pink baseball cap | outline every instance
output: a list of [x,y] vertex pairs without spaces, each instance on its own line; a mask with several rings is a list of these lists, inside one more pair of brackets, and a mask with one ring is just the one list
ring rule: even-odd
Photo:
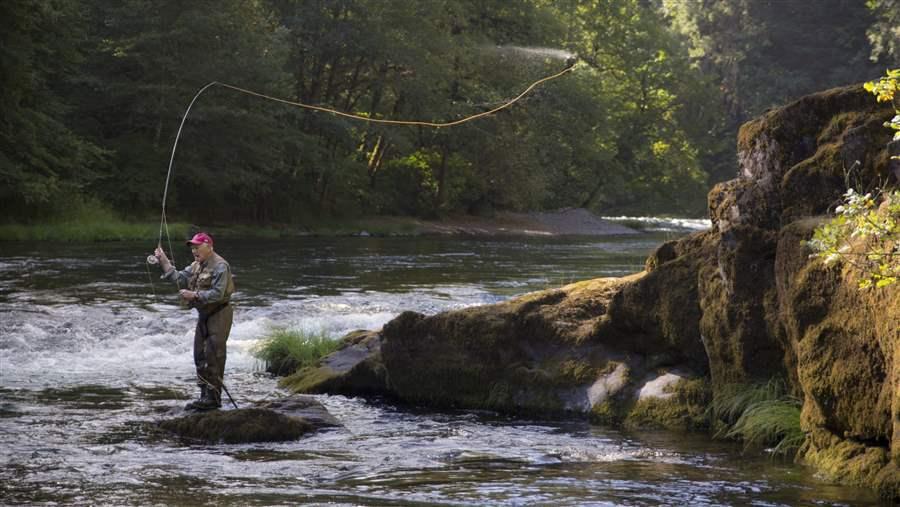
[[213,240],[210,235],[205,232],[199,232],[190,239],[185,243],[189,245],[194,245],[207,244],[211,246],[213,245]]

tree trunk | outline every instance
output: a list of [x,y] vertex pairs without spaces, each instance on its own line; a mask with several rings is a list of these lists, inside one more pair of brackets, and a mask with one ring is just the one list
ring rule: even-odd
[[375,186],[377,174],[382,164],[385,155],[390,148],[390,144],[383,136],[379,135],[376,141],[376,144],[369,159],[367,171],[368,171],[370,188],[374,188]]
[[437,190],[435,198],[434,208],[436,214],[445,207],[446,203],[447,186],[446,183],[449,170],[448,167],[448,149],[446,145],[442,144],[441,147],[441,159],[437,176]]

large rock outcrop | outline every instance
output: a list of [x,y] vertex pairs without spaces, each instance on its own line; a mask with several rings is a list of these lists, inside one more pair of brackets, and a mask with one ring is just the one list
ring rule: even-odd
[[889,157],[900,150],[882,125],[894,113],[857,85],[811,95],[743,125],[738,138],[739,172],[737,179],[717,185],[708,195],[712,229],[661,245],[648,260],[644,272],[618,279],[597,279],[523,296],[504,303],[427,316],[406,312],[377,332],[349,338],[348,345],[317,367],[295,375],[290,383],[305,392],[336,391],[345,394],[383,394],[410,403],[550,414],[582,413],[602,422],[679,427],[701,427],[710,395],[735,384],[782,378],[803,401],[802,426],[808,437],[799,457],[842,480],[875,486],[886,496],[900,498],[900,286],[860,292],[851,270],[810,259],[804,242],[849,186],[897,185],[900,169]]

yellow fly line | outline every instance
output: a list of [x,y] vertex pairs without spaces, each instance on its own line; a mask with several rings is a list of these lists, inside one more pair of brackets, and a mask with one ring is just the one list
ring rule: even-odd
[[[185,122],[192,107],[201,94],[211,87],[218,86],[230,89],[253,96],[289,105],[316,111],[324,112],[355,120],[372,123],[394,125],[417,126],[436,128],[452,127],[496,113],[513,105],[541,84],[561,77],[574,70],[575,64],[573,63],[560,72],[541,78],[533,83],[517,96],[495,108],[453,121],[445,122],[433,122],[409,120],[394,120],[371,118],[366,116],[344,112],[330,108],[297,102],[275,97],[232,85],[215,81],[209,83],[202,87],[195,95],[188,106],[182,119],[174,141],[168,169],[162,203],[162,212],[158,244],[161,245],[164,227],[168,239],[168,226],[166,216],[166,202],[176,149]],[[169,239],[169,248],[171,252],[171,243]]]
[[556,74],[551,75],[534,82],[516,97],[495,108],[457,120],[448,122],[433,122],[409,120],[398,120],[378,119],[360,115],[348,113],[325,107],[312,105],[278,98],[224,83],[212,82],[203,89],[213,85],[220,86],[254,96],[294,106],[333,114],[351,119],[380,124],[418,126],[440,128],[456,126],[479,118],[491,115],[511,106],[521,99],[536,87],[546,82],[560,77],[573,70],[573,65]]

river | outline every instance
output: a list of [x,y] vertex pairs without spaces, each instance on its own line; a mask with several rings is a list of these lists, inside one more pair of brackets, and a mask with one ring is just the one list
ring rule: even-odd
[[[877,499],[867,491],[827,484],[806,468],[703,436],[658,432],[622,432],[575,421],[525,420],[488,412],[440,412],[336,396],[317,397],[344,426],[288,443],[240,445],[188,445],[152,430],[154,421],[195,394],[191,349],[194,315],[177,307],[172,286],[159,280],[157,268],[144,263],[153,243],[54,244],[6,242],[0,250],[0,505],[293,505],[298,504],[379,505],[878,505]],[[221,240],[216,249],[232,263],[237,287],[235,324],[228,346],[226,383],[239,404],[284,395],[251,354],[252,348],[272,325],[324,332],[336,337],[353,329],[376,329],[405,309],[430,313],[503,300],[526,292],[600,276],[618,276],[640,270],[647,254],[662,241],[684,232],[656,231],[621,237],[471,239],[465,238],[299,238],[280,240]],[[181,266],[190,255],[184,245],[175,245],[175,261]]]

